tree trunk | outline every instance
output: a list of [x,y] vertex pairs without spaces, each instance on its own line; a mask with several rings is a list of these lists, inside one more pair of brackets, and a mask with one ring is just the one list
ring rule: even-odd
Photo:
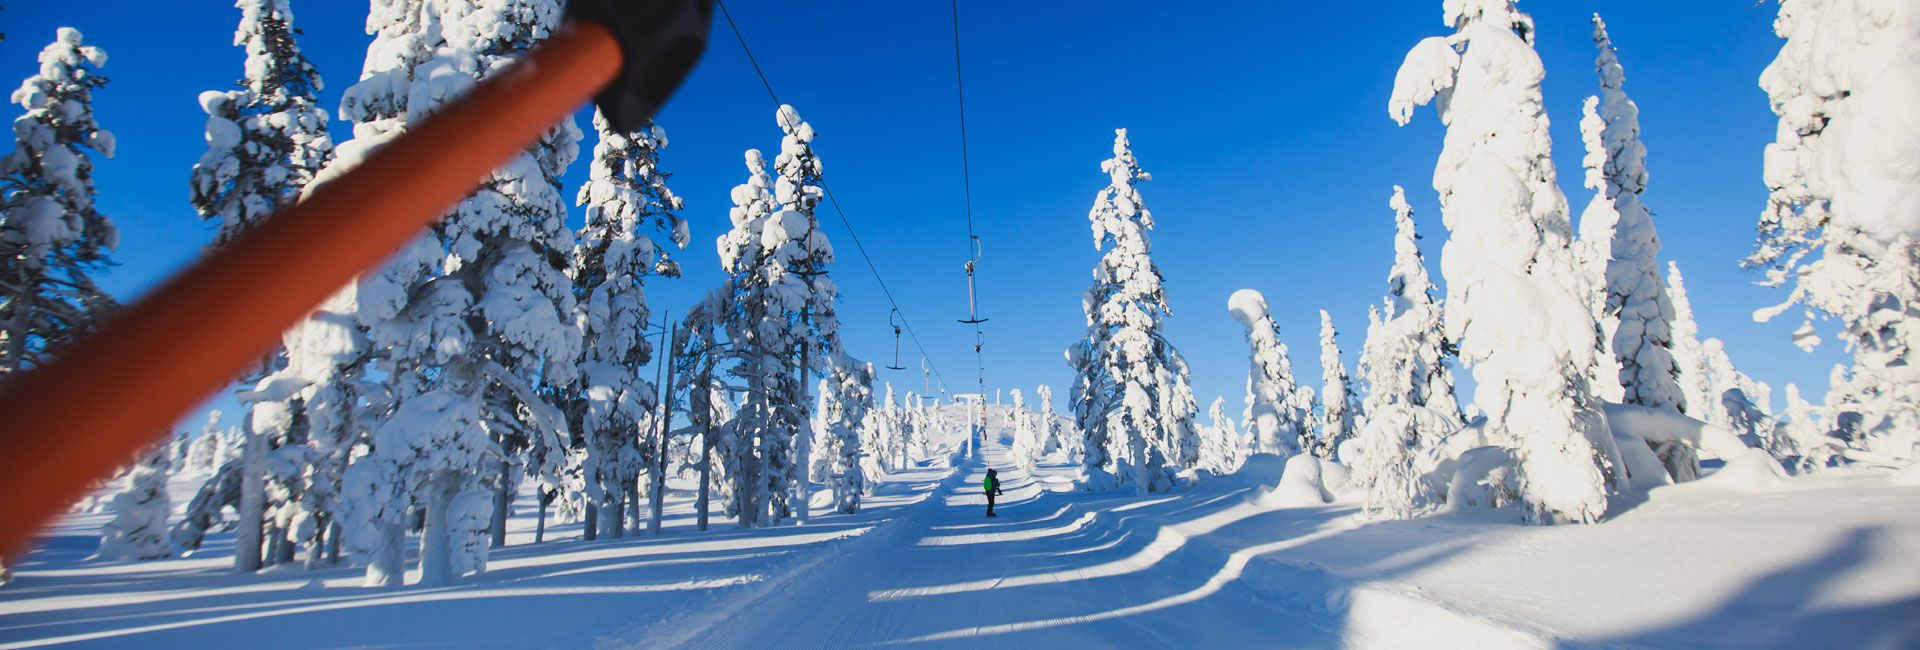
[[265,495],[264,490],[264,462],[267,442],[255,433],[250,412],[243,415],[243,431],[245,438],[243,453],[241,487],[235,550],[235,569],[240,572],[255,572],[262,568],[262,537],[264,526]]
[[549,491],[543,492],[540,496],[535,538],[534,543],[538,544],[543,542],[548,509],[553,499],[553,493]]
[[668,439],[672,415],[672,401],[674,393],[674,375],[672,367],[676,354],[670,343],[677,335],[677,324],[662,334],[662,348],[667,351],[662,366],[665,377],[659,401],[662,413],[657,429],[654,460],[648,476],[653,487],[650,491],[650,507],[648,529],[650,535],[657,536],[661,531],[666,486],[665,473],[667,467]]
[[328,565],[338,565],[341,559],[342,539],[343,530],[341,525],[338,521],[334,521],[329,524],[329,531],[326,550]]
[[325,557],[324,551],[328,540],[327,536],[330,532],[330,518],[323,514],[319,514],[316,521],[314,538],[309,542],[305,564],[308,571],[316,570],[323,565]]
[[695,507],[697,530],[704,532],[708,530],[709,520],[709,502],[711,470],[711,458],[713,439],[710,414],[702,427],[703,444],[698,467],[699,482]]
[[[811,444],[814,433],[810,416],[799,417],[800,423],[794,446],[796,459],[795,471],[796,525],[804,525],[808,523],[810,512],[811,488],[810,464]],[[809,366],[809,356],[810,346],[806,345],[805,337],[808,326],[808,317],[804,309],[802,315],[802,338],[800,346],[800,360],[797,380],[802,393],[795,407],[804,407],[810,404],[808,383],[806,379]]]
[[597,539],[598,529],[598,519],[600,504],[592,500],[587,500],[585,507],[583,527],[584,541],[593,541]]
[[404,579],[404,554],[402,548],[405,538],[405,527],[399,520],[377,524],[382,531],[382,544],[368,564],[364,587],[400,587]]
[[491,548],[502,548],[506,546],[506,525],[511,501],[513,496],[510,483],[510,466],[504,460],[500,465],[499,483],[494,498],[492,518],[490,523],[491,541]]
[[452,477],[442,475],[431,479],[425,504],[426,510],[425,522],[420,541],[420,562],[421,577],[418,585],[424,587],[439,587],[454,585],[458,577],[453,575],[451,525],[449,507],[458,492],[456,481]]

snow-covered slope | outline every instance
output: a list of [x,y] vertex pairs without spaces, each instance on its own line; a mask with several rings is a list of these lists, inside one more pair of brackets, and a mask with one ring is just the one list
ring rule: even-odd
[[[885,478],[860,515],[832,515],[822,493],[811,525],[742,530],[722,522],[706,533],[693,531],[686,484],[675,484],[663,536],[580,542],[577,524],[555,526],[546,544],[531,544],[531,514],[517,516],[508,548],[496,550],[486,573],[453,588],[367,589],[356,569],[231,574],[230,535],[215,536],[196,558],[134,563],[90,561],[102,514],[70,516],[18,569],[18,580],[0,591],[0,648],[75,644],[89,647],[216,648],[241,639],[270,639],[275,647],[848,647],[877,644],[1036,647],[1914,647],[1920,635],[1920,488],[1898,486],[1882,472],[1757,481],[1733,472],[1636,495],[1612,505],[1617,517],[1592,526],[1525,526],[1472,514],[1386,522],[1366,521],[1356,503],[1281,508],[1263,497],[1279,482],[1274,463],[1257,456],[1244,471],[1166,495],[1072,491],[1076,465],[1056,456],[1024,474],[1007,457],[995,413],[980,458],[964,458],[950,439],[908,470]],[[987,466],[998,468],[1006,488],[996,519],[984,518],[980,481]]]

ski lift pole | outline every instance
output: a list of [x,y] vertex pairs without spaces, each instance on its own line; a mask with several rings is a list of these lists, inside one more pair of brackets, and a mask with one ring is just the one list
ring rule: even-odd
[[42,367],[13,378],[0,392],[0,439],[10,447],[0,464],[0,555],[20,549],[38,528],[87,491],[88,486],[167,431],[190,410],[232,380],[279,342],[280,335],[357,276],[379,265],[505,163],[591,98],[619,129],[637,128],[647,122],[690,71],[704,49],[712,0],[572,0],[567,8],[568,22],[519,62],[479,82],[467,96],[448,105],[370,155],[363,163],[178,273]]

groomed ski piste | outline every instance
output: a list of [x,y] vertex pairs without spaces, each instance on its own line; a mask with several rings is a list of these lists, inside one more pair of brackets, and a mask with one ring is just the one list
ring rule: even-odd
[[[0,596],[0,648],[65,646],[119,648],[209,648],[247,640],[283,648],[380,647],[833,648],[874,646],[1516,648],[1585,647],[1916,647],[1920,639],[1920,492],[1881,472],[1766,480],[1736,472],[1628,495],[1625,514],[1593,526],[1528,526],[1492,510],[1383,523],[1365,519],[1355,498],[1308,504],[1277,487],[1278,459],[1255,457],[1239,472],[1169,493],[1085,492],[1072,488],[1077,466],[1056,454],[1026,473],[1007,455],[1010,432],[991,417],[987,443],[969,456],[963,435],[951,431],[909,469],[885,476],[858,515],[838,515],[818,499],[809,525],[741,530],[717,512],[710,531],[695,531],[690,478],[673,481],[663,533],[583,542],[579,523],[550,525],[545,542],[533,544],[531,498],[520,499],[506,548],[495,549],[485,571],[452,588],[366,588],[358,566],[305,572],[296,562],[248,576],[232,572],[231,533],[217,534],[193,557],[145,562],[89,561],[108,513],[73,514],[51,529]],[[1006,485],[997,518],[985,518],[981,480],[991,466]]]

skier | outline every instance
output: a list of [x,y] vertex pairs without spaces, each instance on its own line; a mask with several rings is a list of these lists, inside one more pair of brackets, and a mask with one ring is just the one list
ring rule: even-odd
[[994,511],[995,497],[1003,494],[1000,483],[997,477],[997,470],[989,468],[983,482],[983,486],[987,501],[986,517],[997,517]]

